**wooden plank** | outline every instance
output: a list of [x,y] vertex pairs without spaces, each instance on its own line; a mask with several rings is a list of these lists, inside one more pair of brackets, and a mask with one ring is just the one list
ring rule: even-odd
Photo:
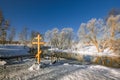
[[32,44],[38,44],[38,42],[32,42]]
[[41,43],[38,43],[42,45],[46,43],[44,42],[40,42]]
[[38,42],[40,43],[36,42],[32,42],[32,44],[38,44],[42,45],[46,43],[44,42]]
[[38,40],[38,38],[41,40],[43,38],[39,37],[34,37],[36,38],[33,38]]

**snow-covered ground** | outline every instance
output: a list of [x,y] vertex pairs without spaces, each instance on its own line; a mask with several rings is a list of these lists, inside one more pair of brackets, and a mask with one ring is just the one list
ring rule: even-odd
[[[40,69],[41,70],[34,71],[30,71],[28,70],[30,66],[35,63],[35,60],[33,59],[25,59],[22,63],[16,62],[10,65],[6,65],[6,68],[5,68],[2,66],[0,66],[0,80],[120,80],[120,69],[113,68],[109,68],[104,66],[96,65],[86,65],[78,61],[70,60],[63,59],[56,63],[52,65],[50,64],[50,60],[42,60],[42,63],[45,63],[45,67]],[[89,55],[93,56],[98,55],[104,55],[111,56],[113,52],[112,52],[108,49],[105,50],[101,53],[96,52],[96,48],[93,46],[85,46],[87,47],[80,48],[80,49],[76,51],[72,50],[58,50],[57,48],[55,49],[48,49],[51,51],[65,52],[70,53],[75,53],[85,55]],[[8,46],[0,46],[0,55],[7,56],[25,54],[27,51],[26,47],[24,50],[24,46],[18,46],[12,45],[14,46],[10,46],[6,45]]]
[[[6,73],[6,77],[2,78],[4,77],[0,76],[0,79],[7,80],[5,79],[10,80],[120,80],[120,69],[110,68],[98,65],[86,65],[76,61],[70,60],[66,60],[62,59],[64,60],[59,61],[59,63],[56,63],[52,65],[49,65],[50,61],[48,60],[43,60],[41,61],[47,65],[45,67],[40,69],[41,70],[33,71],[29,71],[28,69],[34,62],[34,60],[27,60],[23,63],[19,64],[8,65],[10,66],[12,67],[7,67],[8,70],[6,70],[10,72],[8,74],[5,70],[3,73],[5,72]],[[22,66],[22,70],[21,68]],[[29,66],[26,66],[27,65]],[[26,67],[23,67],[24,66]]]
[[53,48],[48,50],[50,51],[61,52],[72,53],[75,54],[73,53],[83,55],[98,56],[120,56],[120,55],[116,55],[113,51],[108,48],[107,48],[101,52],[98,52],[95,46],[83,46],[85,47],[81,47],[76,50],[71,49],[65,50],[60,50],[57,48]]
[[0,57],[5,57],[14,56],[18,55],[17,56],[21,55],[25,55],[29,53],[28,52],[29,48],[25,47],[22,45],[0,45]]

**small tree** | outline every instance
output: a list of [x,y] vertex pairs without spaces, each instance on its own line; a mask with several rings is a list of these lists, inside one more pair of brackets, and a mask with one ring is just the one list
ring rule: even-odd
[[10,30],[10,32],[8,36],[8,39],[11,43],[15,37],[16,31],[17,30],[13,27],[11,27]]
[[21,43],[26,45],[26,43],[28,36],[28,28],[27,27],[23,27],[22,31],[19,33],[19,40]]
[[59,40],[58,41],[59,34],[59,30],[56,28],[55,27],[52,31],[51,36],[52,34],[51,44],[52,46],[58,48]]
[[59,35],[59,48],[60,46],[63,50],[65,48],[66,49],[71,48],[72,44],[73,36],[73,29],[71,28],[63,28]]
[[35,31],[31,31],[31,37],[30,35],[31,41],[32,41],[35,36]]
[[9,21],[4,19],[2,12],[1,10],[0,13],[0,41],[2,41],[3,45],[6,40],[8,27],[9,25]]
[[49,30],[45,32],[45,40],[48,44],[50,46],[51,45],[52,35],[51,36],[52,32],[52,31]]

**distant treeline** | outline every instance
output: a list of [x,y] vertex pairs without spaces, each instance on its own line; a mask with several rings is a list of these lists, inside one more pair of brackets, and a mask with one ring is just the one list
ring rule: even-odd
[[0,41],[0,44],[22,44],[18,41],[11,41],[13,42],[9,41]]

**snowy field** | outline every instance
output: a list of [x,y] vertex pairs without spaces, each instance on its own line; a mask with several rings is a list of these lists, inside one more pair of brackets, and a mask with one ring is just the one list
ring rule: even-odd
[[46,66],[37,71],[29,71],[28,69],[35,61],[32,59],[26,59],[28,60],[24,60],[21,64],[17,64],[16,62],[16,64],[8,65],[5,67],[7,68],[2,70],[4,71],[0,73],[0,80],[120,80],[120,69],[110,68],[98,65],[88,65],[81,63],[77,61],[71,60],[64,60],[64,59],[60,61],[57,63],[50,65],[50,60],[42,60],[42,63],[46,64]]
[[0,57],[5,57],[16,56],[29,54],[28,53],[29,48],[25,47],[22,45],[0,45]]

